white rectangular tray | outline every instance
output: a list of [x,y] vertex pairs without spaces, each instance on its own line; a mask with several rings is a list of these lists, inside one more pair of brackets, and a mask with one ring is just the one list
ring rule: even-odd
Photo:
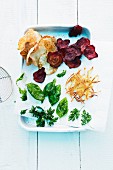
[[[102,80],[99,87],[101,88],[102,92],[97,98],[96,100],[94,99],[92,99],[85,104],[86,110],[90,112],[91,111],[93,115],[93,120],[91,124],[90,125],[82,126],[77,126],[77,124],[74,128],[72,123],[72,125],[66,123],[65,120],[67,119],[63,118],[58,125],[58,123],[51,127],[36,127],[33,119],[27,118],[23,116],[19,115],[19,122],[20,126],[26,130],[31,131],[51,132],[70,132],[88,130],[95,130],[99,129],[95,127],[95,124],[99,123],[101,116],[101,114],[104,114],[103,104],[109,106],[108,105],[108,104],[110,97],[110,90],[106,91],[107,85],[105,80]],[[40,33],[40,34],[44,36],[45,35],[55,36],[56,38],[69,39],[68,33],[71,26],[61,27],[63,26],[39,26],[35,25],[37,26],[32,26],[27,29],[32,28]],[[91,61],[88,60],[83,58],[83,60],[81,66],[74,70],[76,70],[81,69],[85,67],[89,69],[90,68],[93,66],[94,66],[96,71],[94,71],[100,75],[100,79],[103,79],[103,71],[100,70],[100,66],[101,60],[103,58],[98,58]],[[36,67],[32,65],[30,66],[26,66],[25,62],[23,62],[22,71],[23,72],[25,72],[29,80],[29,82],[34,82],[32,76],[31,76],[33,72],[37,71],[37,69]],[[70,44],[72,44],[82,37],[85,37],[90,39],[90,32],[87,28],[83,28],[82,34],[79,36],[71,38],[71,40]],[[53,80],[55,75],[51,75],[51,78],[47,79],[46,84],[51,81]],[[75,102],[75,107],[80,108],[81,106],[79,103]],[[108,102],[105,102],[103,103],[104,100],[103,99],[104,96],[107,96]],[[63,81],[62,83],[60,79],[59,81],[60,83],[63,87]],[[35,102],[34,103],[36,106],[36,102],[33,100],[31,103]],[[60,71],[60,67],[59,69],[59,71],[60,73],[62,69],[63,71],[63,67]],[[44,84],[40,86],[44,87]],[[95,46],[96,48],[96,44],[94,44]],[[109,81],[109,76],[108,79]],[[17,104],[18,106],[18,101]]]

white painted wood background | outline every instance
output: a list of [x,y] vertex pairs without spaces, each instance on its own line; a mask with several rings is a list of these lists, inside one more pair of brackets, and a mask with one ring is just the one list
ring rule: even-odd
[[[0,0],[0,65],[6,69],[12,77],[14,85],[14,91],[12,96],[4,103],[0,104],[0,170],[113,170],[113,107],[113,90],[111,90],[111,100],[109,110],[108,123],[105,132],[102,133],[96,132],[67,133],[39,133],[27,132],[20,127],[17,122],[18,118],[14,110],[15,105],[14,101],[16,100],[15,81],[20,73],[21,67],[21,58],[17,50],[18,39],[23,35],[25,29],[30,25],[38,24],[45,25],[75,25],[77,22],[77,0],[15,0],[5,1]],[[113,0],[78,0],[78,23],[83,26],[85,26],[91,30],[91,36],[92,40],[99,41],[102,45],[102,52],[113,58]],[[103,49],[103,43],[107,47]]]

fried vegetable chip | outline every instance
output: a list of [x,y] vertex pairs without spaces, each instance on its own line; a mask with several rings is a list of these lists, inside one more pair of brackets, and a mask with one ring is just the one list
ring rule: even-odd
[[74,97],[77,101],[83,103],[90,98],[91,98],[97,95],[98,91],[97,93],[94,89],[94,84],[99,82],[99,78],[98,75],[94,76],[95,77],[91,76],[91,73],[93,69],[93,67],[89,70],[87,72],[85,67],[84,70],[85,71],[82,75],[80,70],[76,73],[74,73],[67,79],[66,84],[66,91],[71,97],[73,101]]

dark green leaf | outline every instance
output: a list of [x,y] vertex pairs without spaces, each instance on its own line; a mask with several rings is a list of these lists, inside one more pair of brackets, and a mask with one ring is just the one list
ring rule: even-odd
[[29,111],[30,114],[31,112],[33,116],[38,118],[39,117],[45,117],[45,112],[40,106],[36,106],[34,107],[33,105]]
[[40,117],[38,118],[37,118],[36,122],[36,126],[39,127],[44,127],[45,125],[45,120],[42,116],[42,118]]
[[63,70],[62,73],[57,74],[57,78],[58,76],[59,78],[64,76],[66,74],[66,70]]
[[24,72],[22,75],[21,73],[21,75],[16,81],[16,85],[17,83],[17,82],[22,80],[25,74]]
[[43,92],[45,96],[47,96],[52,92],[55,87],[56,79],[52,80],[54,81],[48,83],[44,88]]
[[83,110],[81,122],[82,125],[85,125],[91,121],[91,119],[92,119],[90,114],[84,110]]
[[68,120],[71,121],[69,120],[74,121],[76,119],[78,119],[80,115],[80,110],[79,110],[75,108],[75,109],[72,110],[70,115],[69,116]]
[[61,118],[62,117],[66,114],[68,113],[68,102],[66,97],[62,99],[59,103],[56,109],[56,111],[57,115]]
[[54,117],[54,115],[53,115],[55,110],[50,107],[47,111],[46,116],[46,120],[48,125],[50,126],[54,125],[54,124],[58,119],[58,117]]
[[55,86],[48,97],[49,97],[49,101],[52,106],[58,102],[60,98],[61,92],[61,85],[56,85],[58,86]]
[[28,91],[31,95],[31,96],[37,100],[41,101],[42,103],[44,101],[45,97],[43,92],[40,87],[36,84],[32,83],[28,83],[27,86]]
[[23,110],[21,110],[20,114],[22,115],[26,113],[27,109]]
[[26,101],[27,99],[27,90],[25,89],[21,89],[19,86],[19,92],[22,96],[21,97],[22,101]]

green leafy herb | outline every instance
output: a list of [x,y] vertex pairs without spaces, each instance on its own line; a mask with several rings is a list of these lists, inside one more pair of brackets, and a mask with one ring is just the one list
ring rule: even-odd
[[48,96],[50,104],[53,106],[55,104],[59,101],[61,93],[61,85],[55,85],[56,81],[56,79],[53,80],[53,81],[47,84],[44,88],[43,92],[45,96]]
[[58,76],[59,78],[64,76],[66,74],[66,70],[63,70],[62,73],[57,74],[57,78]]
[[79,110],[76,108],[72,110],[70,115],[69,116],[68,120],[71,121],[69,120],[74,121],[76,119],[78,119],[80,115],[80,110]]
[[56,79],[52,80],[54,81],[48,83],[44,88],[43,92],[45,96],[47,96],[52,92],[55,87],[56,81]]
[[67,114],[68,110],[68,102],[66,97],[62,99],[59,103],[56,109],[56,112],[57,114],[60,118]]
[[23,80],[23,78],[25,74],[26,73],[22,73],[20,77],[16,80],[16,85],[17,83],[17,82]]
[[55,110],[50,107],[47,111],[46,116],[47,124],[50,126],[54,125],[54,124],[58,119],[58,117],[54,117],[54,115],[53,115]]
[[27,99],[27,90],[25,89],[21,89],[19,86],[19,92],[22,96],[21,97],[22,101],[26,101]]
[[23,110],[21,110],[20,114],[22,115],[26,113],[27,109]]
[[82,125],[85,125],[91,121],[91,119],[92,119],[90,114],[84,110],[83,110],[81,122]]
[[34,107],[33,105],[29,111],[30,114],[31,112],[33,116],[36,117],[40,116],[44,116],[45,112],[44,109],[43,109],[39,106]]
[[49,102],[50,102],[52,106],[58,102],[60,98],[61,92],[61,85],[56,85],[58,86],[55,86],[51,93],[50,93],[48,97],[49,97]]
[[27,86],[28,91],[31,95],[31,96],[37,100],[41,101],[42,103],[44,101],[45,97],[43,92],[39,86],[33,83],[28,83]]
[[55,110],[50,107],[47,111],[46,111],[40,107],[38,106],[34,106],[36,107],[32,106],[31,110],[28,112],[32,113],[33,116],[37,118],[36,123],[37,127],[44,127],[46,122],[49,126],[55,125],[53,124],[59,119],[57,117],[53,117],[55,116],[53,115]]
[[46,113],[45,112],[41,107],[37,106],[33,107],[35,106],[32,106],[30,111],[28,112],[32,113],[33,116],[37,118],[36,123],[37,127],[44,127],[45,125],[45,121]]

